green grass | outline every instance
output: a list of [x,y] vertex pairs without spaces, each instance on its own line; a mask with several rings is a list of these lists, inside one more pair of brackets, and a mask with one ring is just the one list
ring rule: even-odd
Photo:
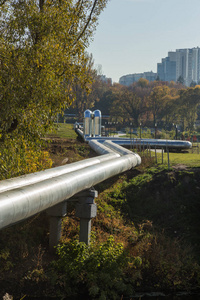
[[[162,154],[157,152],[158,164],[154,164],[154,160],[148,159],[146,151],[142,156],[142,169],[136,168],[116,177],[103,182],[96,187],[99,193],[98,197],[95,201],[98,206],[98,213],[92,224],[92,248],[74,242],[79,236],[79,224],[73,208],[73,203],[69,205],[67,217],[63,219],[62,241],[66,250],[61,258],[50,256],[47,250],[48,246],[48,220],[47,215],[42,213],[24,222],[1,231],[0,236],[1,243],[0,248],[0,284],[4,286],[4,290],[12,290],[15,296],[31,293],[32,296],[43,298],[53,295],[58,298],[65,297],[70,293],[76,294],[78,300],[80,293],[97,293],[102,290],[108,293],[118,293],[118,299],[122,298],[131,299],[132,291],[130,287],[139,292],[150,291],[167,291],[192,290],[200,287],[200,272],[199,259],[200,255],[199,218],[200,204],[199,200],[200,180],[199,170],[173,171],[167,172],[167,153],[164,153],[164,161],[165,165],[161,165]],[[200,167],[200,154],[184,153],[169,153],[170,165],[183,164],[193,167]],[[60,148],[58,155],[67,155],[72,161],[71,152],[81,156],[81,160],[89,156],[89,145],[70,140],[66,149]],[[72,124],[59,124],[54,136],[72,139],[76,137]],[[50,263],[52,259],[58,259],[60,270],[55,269],[55,263]],[[114,297],[99,297],[94,299],[114,299]],[[84,249],[88,251],[95,250],[91,255],[83,251]],[[122,243],[123,247],[118,248],[118,243]],[[151,157],[155,156],[155,152],[151,152]],[[68,259],[65,263],[61,259]],[[115,242],[111,239],[113,235]]]
[[[181,164],[187,165],[189,167],[200,167],[200,154],[194,153],[169,153],[169,162],[170,166]],[[163,163],[164,165],[168,165],[168,157],[167,153],[164,153],[163,156]],[[162,153],[157,153],[157,162],[158,164],[162,164]],[[151,153],[151,157],[155,157],[155,152],[152,151]]]
[[[189,167],[200,167],[200,154],[194,153],[169,153],[169,158],[170,166],[172,166],[178,164],[184,164],[188,166]],[[58,137],[63,138],[76,139],[77,136],[73,128],[73,124],[59,123],[58,122],[58,126],[56,123],[56,127],[53,133],[48,134],[52,137]],[[164,153],[163,158],[163,163],[164,165],[168,165],[168,158],[167,153]],[[162,163],[162,155],[161,153],[157,153],[157,163],[160,164]],[[151,154],[151,158],[155,156],[155,154],[152,150]]]
[[73,124],[59,123],[55,125],[55,130],[48,134],[52,137],[58,137],[63,138],[76,139],[77,136],[73,128]]

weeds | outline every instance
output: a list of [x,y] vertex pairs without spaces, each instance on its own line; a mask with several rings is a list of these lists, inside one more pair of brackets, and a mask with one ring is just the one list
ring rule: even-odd
[[[122,273],[123,268],[127,268],[129,264],[129,258],[125,253],[122,243],[114,243],[114,239],[111,235],[105,242],[100,244],[92,243],[90,247],[86,246],[84,243],[80,243],[76,241],[66,244],[58,246],[58,253],[59,259],[53,263],[53,270],[56,271],[56,282],[59,282],[59,285],[64,295],[73,296],[81,296],[88,295],[94,299],[117,299],[119,294],[131,294],[133,291],[130,284],[126,284],[123,272]],[[132,265],[136,265],[140,264],[139,260],[135,259],[130,262]]]
[[[98,207],[98,213],[96,218],[92,220],[92,242],[90,246],[78,242],[79,228],[79,220],[75,216],[73,204],[68,207],[68,215],[63,221],[63,229],[61,243],[57,250],[57,256],[49,258],[47,249],[48,245],[48,222],[44,215],[33,217],[22,225],[16,225],[12,228],[5,229],[0,236],[1,243],[0,258],[2,263],[0,267],[1,281],[5,273],[14,274],[19,277],[22,291],[26,293],[29,287],[33,296],[49,296],[53,294],[61,298],[67,296],[74,299],[86,296],[89,299],[119,299],[123,296],[130,297],[137,291],[166,291],[189,290],[199,288],[200,280],[199,255],[200,251],[199,228],[199,202],[200,176],[197,169],[182,171],[169,169],[165,166],[155,165],[155,159],[144,156],[141,166],[122,175],[113,178],[98,185],[99,196],[96,200]],[[91,154],[86,146],[73,144],[64,154],[65,155],[71,151],[75,154],[74,159],[87,156]]]

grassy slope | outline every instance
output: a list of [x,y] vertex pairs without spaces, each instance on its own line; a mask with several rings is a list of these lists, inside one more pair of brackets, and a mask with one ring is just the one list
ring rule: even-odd
[[52,137],[57,137],[71,139],[76,139],[77,136],[74,130],[73,129],[73,124],[58,123],[57,125],[56,123],[56,127],[55,130],[50,133],[49,135]]
[[[184,164],[188,166],[189,167],[200,167],[200,154],[196,153],[190,153],[184,152],[186,153],[169,153],[169,162],[171,166],[179,164]],[[167,165],[168,163],[168,158],[167,153],[164,153],[163,160],[164,164]],[[162,155],[161,153],[157,153],[158,160],[158,164],[161,164],[162,160]]]
[[[126,281],[130,282],[135,290],[169,290],[174,291],[178,289],[192,290],[199,287],[199,279],[200,275],[199,264],[200,241],[198,232],[199,228],[199,205],[200,177],[198,168],[186,170],[172,169],[168,170],[167,166],[155,165],[155,159],[144,157],[142,165],[136,169],[99,184],[96,188],[100,194],[96,200],[98,207],[98,215],[92,222],[92,239],[97,244],[105,242],[111,234],[117,242],[123,243],[124,250],[134,259],[134,263],[130,264],[123,271],[126,276]],[[45,292],[55,296],[56,290],[51,285],[48,278],[48,266],[50,261],[55,258],[48,253],[48,219],[44,213],[25,222],[1,231],[0,236],[1,245],[0,252],[1,265],[0,270],[0,278],[1,296],[7,292],[11,294],[21,295],[25,293],[35,295],[41,295]],[[61,138],[61,147],[53,147],[59,158],[59,163],[67,156],[73,161],[85,158],[92,155],[87,146],[72,140],[65,146]],[[74,214],[74,208],[72,204],[68,209],[68,215],[63,221],[63,231],[62,242],[66,243],[78,237],[78,220]],[[196,161],[188,154],[170,154],[171,163],[189,164],[193,161],[191,166],[199,166],[199,155]],[[70,126],[62,124],[64,134],[73,139],[73,133]],[[59,142],[55,142],[58,146]]]
[[[164,165],[160,166],[161,160],[161,154],[158,154],[158,164],[155,165],[155,160],[153,152],[151,158],[147,158],[145,153],[143,160],[143,164],[137,169],[98,185],[97,189],[100,193],[96,201],[98,205],[98,214],[93,223],[93,227],[95,239],[99,242],[104,242],[109,235],[113,235],[116,242],[123,242],[125,248],[128,249],[133,256],[140,256],[143,261],[148,261],[149,267],[147,268],[145,264],[140,265],[138,278],[135,285],[140,289],[157,289],[171,288],[169,289],[198,287],[194,274],[186,276],[181,275],[181,270],[185,264],[185,273],[187,268],[195,270],[199,263],[199,249],[200,241],[198,233],[198,216],[199,206],[198,201],[200,185],[199,169],[190,170],[172,169],[168,170],[167,159],[167,154],[164,154]],[[170,166],[179,164],[197,168],[200,167],[200,155],[188,153],[170,153]],[[74,217],[66,219],[64,225],[66,229],[72,225],[72,232],[79,233],[74,229],[78,227]],[[73,238],[71,234],[63,235],[63,241]],[[148,280],[149,274],[156,273],[155,277],[151,275],[151,280]],[[166,272],[169,273],[166,279]]]

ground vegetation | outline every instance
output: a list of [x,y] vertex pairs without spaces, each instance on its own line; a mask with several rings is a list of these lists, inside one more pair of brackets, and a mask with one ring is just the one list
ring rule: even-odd
[[[6,292],[19,298],[24,296],[53,297],[71,299],[119,299],[123,297],[129,299],[139,292],[161,292],[167,294],[174,294],[179,291],[198,292],[200,283],[200,266],[199,258],[200,244],[198,231],[199,227],[199,190],[200,174],[198,165],[191,167],[186,164],[174,162],[170,167],[156,163],[154,156],[148,157],[145,152],[142,158],[142,165],[133,170],[104,182],[95,187],[99,191],[99,196],[96,200],[98,207],[98,213],[92,224],[92,234],[90,247],[78,242],[79,230],[79,220],[75,215],[75,208],[72,202],[68,207],[68,214],[63,220],[63,228],[61,241],[54,255],[48,252],[48,219],[46,214],[42,213],[21,223],[1,231],[0,236],[1,245],[0,252],[1,263],[0,270],[1,297]],[[66,163],[66,157],[70,162],[95,155],[87,145],[73,139],[59,138],[54,135],[48,145],[48,150],[54,166]]]

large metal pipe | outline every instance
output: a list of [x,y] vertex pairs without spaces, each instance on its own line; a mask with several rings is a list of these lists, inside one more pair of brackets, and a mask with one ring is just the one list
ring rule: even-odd
[[[132,146],[144,145],[145,147],[156,148],[154,147],[161,148],[165,148],[177,150],[184,150],[191,149],[192,147],[192,143],[188,141],[165,140],[157,139],[136,139],[132,140],[123,138],[102,138],[104,137],[96,139],[100,142],[103,143],[105,142],[103,141],[108,141],[110,140],[116,144],[123,146],[127,146],[134,145]],[[91,139],[85,139],[86,143],[94,139],[89,138]]]
[[[111,149],[115,152],[120,154],[121,155],[131,154],[131,153],[133,154],[133,152],[117,144],[110,140],[108,140],[103,143],[103,144]],[[135,156],[136,154],[139,158],[140,159],[141,159],[140,156],[135,153],[134,154]]]
[[1,181],[0,182],[0,193],[6,191],[23,186],[29,185],[58,176],[66,174],[89,166],[93,166],[102,162],[107,161],[121,156],[108,148],[102,147],[103,150],[104,148],[104,153],[100,152],[97,154],[105,154],[105,155],[93,158],[87,159],[77,162],[66,165],[53,168],[42,171],[29,174]]
[[84,134],[82,130],[78,128],[75,128],[75,132],[84,140],[85,140],[85,138]]
[[[132,154],[128,154],[121,157],[120,158],[118,153],[114,158],[96,164],[91,166],[83,167],[81,169],[57,176],[31,184],[8,190],[0,193],[0,229],[25,219],[49,208],[64,201],[65,200],[70,198],[74,195],[83,190],[87,189],[113,176],[126,171],[138,165],[138,157]],[[106,154],[107,158],[111,154]],[[106,150],[104,146],[102,151]]]
[[[113,151],[110,147],[105,145],[105,143],[103,143],[103,144],[99,142],[96,140],[91,140],[89,143],[90,148],[92,149],[98,154],[102,155],[110,153],[116,153],[116,151]],[[118,156],[120,156],[119,153]]]
[[131,151],[121,146],[116,144],[111,141],[106,141],[102,144],[100,143],[96,140],[93,140],[89,142],[90,147],[97,153],[100,154],[104,154],[107,148],[108,149],[109,147],[110,151],[114,151],[114,152],[119,154],[121,156],[130,154],[135,156],[137,160],[137,165],[141,164],[141,158],[138,154]]
[[188,141],[176,140],[156,139],[149,139],[141,138],[134,139],[126,138],[120,137],[122,138],[116,137],[92,137],[84,136],[83,132],[80,130],[76,130],[77,134],[81,136],[85,142],[89,142],[93,140],[96,140],[102,143],[103,143],[110,140],[116,144],[123,146],[127,146],[127,147],[131,145],[135,146],[142,145],[145,147],[156,148],[154,147],[160,148],[178,150],[184,150],[191,149],[192,147],[192,143]]

